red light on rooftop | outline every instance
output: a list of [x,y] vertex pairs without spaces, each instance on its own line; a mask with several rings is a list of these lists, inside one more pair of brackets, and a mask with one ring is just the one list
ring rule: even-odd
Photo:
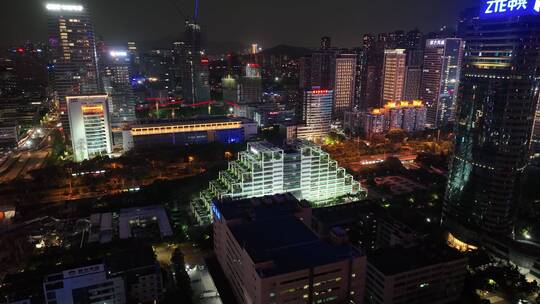
[[24,49],[22,48],[17,48],[17,52],[20,53],[24,53]]
[[311,93],[315,95],[326,94],[330,91],[328,90],[314,90],[310,92],[313,92]]

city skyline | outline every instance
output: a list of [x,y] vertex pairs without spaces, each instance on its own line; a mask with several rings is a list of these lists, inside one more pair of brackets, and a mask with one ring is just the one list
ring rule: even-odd
[[[470,1],[462,0],[451,2],[432,3],[427,0],[422,0],[413,6],[409,3],[395,3],[389,0],[368,3],[346,0],[330,11],[324,2],[314,4],[305,0],[296,1],[291,8],[285,0],[281,0],[264,3],[247,3],[237,0],[226,4],[200,2],[200,23],[204,30],[207,40],[213,44],[247,45],[254,41],[267,48],[281,44],[311,47],[318,46],[320,36],[325,35],[332,37],[333,45],[345,47],[360,46],[363,33],[393,31],[397,29],[418,29],[425,32],[437,31],[443,26],[454,28],[460,11],[471,6]],[[96,35],[101,35],[107,41],[118,44],[133,41],[157,44],[161,41],[178,40],[182,39],[184,30],[184,19],[191,17],[193,9],[192,1],[163,0],[158,4],[135,0],[128,6],[123,1],[89,2],[90,11],[95,25]],[[43,13],[46,0],[29,0],[22,2],[13,2],[3,5],[7,8],[0,10],[0,27],[5,28],[17,29],[0,33],[0,44],[5,46],[22,43],[27,40],[38,41],[46,41],[46,30],[39,25],[47,21]],[[376,13],[384,12],[385,23],[377,22],[381,15]],[[306,21],[314,17],[322,22],[312,23]],[[182,14],[174,7],[180,7]],[[418,18],[409,18],[412,14]],[[74,3],[78,1],[64,1]]]
[[[409,1],[272,1],[136,0],[21,0],[10,2],[0,14],[0,188],[0,286],[0,304],[140,303],[169,304],[409,304],[519,304],[540,302],[540,0],[503,0]],[[14,38],[20,41],[1,46]]]

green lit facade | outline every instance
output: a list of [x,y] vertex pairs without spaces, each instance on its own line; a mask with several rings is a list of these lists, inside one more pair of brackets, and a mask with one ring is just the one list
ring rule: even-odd
[[291,146],[284,149],[273,145],[267,142],[256,142],[248,143],[247,150],[239,153],[238,159],[229,163],[228,169],[220,172],[218,179],[211,181],[208,189],[200,193],[198,197],[191,202],[192,212],[199,223],[204,224],[210,223],[210,207],[213,199],[240,199],[285,193],[290,191],[296,198],[309,201],[316,207],[338,204],[344,202],[344,197],[348,196],[365,197],[365,191],[357,181],[334,161],[318,146],[308,141],[297,141]]

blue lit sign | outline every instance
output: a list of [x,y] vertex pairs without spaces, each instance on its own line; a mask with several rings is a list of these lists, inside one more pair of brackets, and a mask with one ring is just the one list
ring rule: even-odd
[[221,214],[219,210],[215,204],[213,203],[212,202],[211,207],[212,212],[217,220],[221,220]]
[[540,15],[540,0],[483,0],[484,2],[481,9],[481,17],[485,18],[498,17],[504,17],[524,15]]

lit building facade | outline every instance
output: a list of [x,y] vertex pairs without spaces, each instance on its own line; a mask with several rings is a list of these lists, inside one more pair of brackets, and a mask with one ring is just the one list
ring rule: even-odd
[[127,303],[124,288],[124,280],[120,277],[110,277],[104,264],[97,264],[84,267],[66,270],[60,273],[49,275],[45,277],[43,284],[45,303],[49,304],[60,303],[72,304],[77,303],[93,303],[98,297],[100,302],[119,304]]
[[335,91],[331,90],[312,89],[304,91],[303,110],[303,125],[297,127],[297,138],[317,142],[321,142],[329,133],[332,120],[333,95]]
[[135,148],[157,146],[161,145],[180,146],[194,144],[205,144],[213,142],[226,143],[240,143],[251,139],[257,135],[257,123],[245,118],[213,117],[215,118],[202,118],[195,120],[185,120],[161,121],[154,123],[136,124],[132,125],[127,129],[123,130],[123,147],[125,151]]
[[185,22],[184,44],[181,52],[182,78],[182,87],[184,99],[189,103],[195,103],[210,100],[209,66],[209,60],[203,54],[201,46],[201,30],[200,26],[197,22],[187,21]]
[[376,134],[382,134],[393,129],[401,129],[407,132],[417,132],[425,130],[426,115],[427,111],[425,105],[420,101],[416,100],[411,102],[403,101],[398,103],[394,102],[388,102],[384,108],[379,108],[364,112],[363,118],[362,119],[364,127],[364,136],[367,138],[371,138]]
[[540,155],[540,102],[538,102],[537,107],[535,112],[534,125],[532,137],[531,148],[532,154],[533,152],[533,157],[538,158]]
[[416,100],[420,99],[420,95],[422,76],[423,68],[422,70],[423,60],[423,49],[408,49],[406,52],[407,56],[406,73],[405,78],[404,93],[403,91],[404,100]]
[[223,99],[224,101],[229,102],[238,103],[240,99],[240,87],[236,78],[229,74],[223,78],[222,79],[222,85]]
[[66,96],[85,94],[94,94],[100,91],[100,84],[97,61],[97,57],[93,26],[91,20],[88,8],[80,4],[62,4],[50,3],[45,5],[48,15],[48,41],[51,47],[52,54],[51,59],[50,71],[52,75],[54,90],[58,98],[61,116],[64,128],[68,128]]
[[74,160],[78,162],[100,155],[109,155],[112,151],[112,140],[107,95],[89,95],[85,96],[66,96],[72,144],[73,148]]
[[371,139],[375,134],[382,134],[386,131],[386,126],[385,113],[379,109],[373,109],[373,110],[365,112],[362,119],[363,123],[363,127],[364,135],[367,139]]
[[468,11],[463,14],[460,21],[460,32],[465,41],[465,51],[455,128],[455,139],[453,155],[450,161],[449,177],[443,210],[442,223],[458,239],[468,242],[478,241],[481,232],[497,235],[511,235],[518,203],[520,179],[529,161],[529,148],[540,83],[538,55],[528,51],[540,48],[540,20],[534,11],[521,10],[509,15],[483,7],[479,17],[479,12],[475,10]]
[[424,54],[424,58],[422,79],[421,98],[426,104],[428,110],[427,119],[428,126],[434,128],[445,126],[450,122],[454,121],[461,69],[464,47],[464,41],[459,38],[449,38],[445,39],[427,39]]
[[240,97],[239,104],[245,104],[258,103],[262,102],[262,82],[260,66],[254,63],[248,63],[246,66],[245,75],[242,79],[240,85]]
[[125,125],[132,123],[136,120],[135,113],[135,103],[130,76],[131,60],[128,52],[123,50],[114,50],[109,52],[107,59],[103,67],[103,80],[105,92],[109,95],[111,118],[111,123],[114,128],[119,128]]
[[[304,206],[290,195],[276,195],[263,198],[215,202],[212,207],[214,227],[214,251],[238,303],[251,303],[255,304],[276,303],[363,303],[366,267],[366,258],[362,252],[347,244],[326,242],[317,237],[310,228],[311,209]],[[256,218],[249,214],[257,214]]]
[[285,150],[266,142],[252,142],[247,144],[247,150],[239,153],[238,159],[229,163],[227,170],[220,172],[219,178],[211,182],[208,189],[200,193],[199,197],[192,201],[191,206],[193,214],[202,225],[210,222],[210,204],[213,199],[223,199],[227,198],[236,199],[259,197],[289,192],[299,199],[304,199],[310,202],[315,206],[322,206],[340,203],[339,198],[348,195],[362,195],[366,193],[357,181],[333,160],[319,146],[307,141],[297,141]]
[[309,56],[302,57],[300,61],[299,80],[300,89],[309,90],[313,87],[318,87],[332,90],[334,88],[335,80],[335,67],[337,51],[330,49],[322,49],[314,52]]
[[406,62],[407,56],[404,49],[394,49],[390,50],[385,50],[384,55],[384,61],[382,79],[382,102],[395,101],[399,101],[403,100],[403,96],[405,84],[406,68]]
[[344,112],[351,110],[354,104],[355,96],[355,87],[356,67],[357,54],[341,54],[336,57],[335,70],[335,79],[334,96],[333,111],[334,119],[343,120]]

